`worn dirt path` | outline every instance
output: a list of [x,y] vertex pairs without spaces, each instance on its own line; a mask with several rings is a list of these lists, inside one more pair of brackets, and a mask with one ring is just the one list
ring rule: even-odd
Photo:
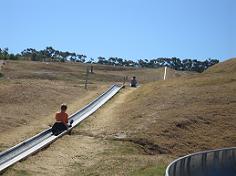
[[95,113],[90,116],[90,118],[84,121],[79,130],[76,130],[79,134],[84,135],[92,136],[109,137],[113,136],[116,137],[124,135],[122,131],[120,131],[119,116],[120,113],[124,111],[121,109],[121,105],[126,101],[127,97],[135,91],[137,89],[129,88],[129,87],[119,92],[119,93],[116,97],[110,100],[104,107],[100,109]]

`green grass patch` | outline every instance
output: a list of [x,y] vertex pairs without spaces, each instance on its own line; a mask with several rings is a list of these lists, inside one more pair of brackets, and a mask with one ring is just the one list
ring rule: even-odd
[[4,76],[3,73],[0,72],[0,78]]
[[147,167],[139,169],[134,171],[130,174],[128,175],[133,176],[163,176],[165,172],[166,167],[163,165],[159,165],[157,166]]

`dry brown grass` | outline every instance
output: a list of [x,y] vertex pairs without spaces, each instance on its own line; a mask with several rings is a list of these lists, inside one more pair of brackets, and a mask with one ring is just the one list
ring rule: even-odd
[[[4,68],[4,72],[5,78],[14,79],[26,79],[49,80],[57,80],[79,82],[84,81],[86,74],[86,70],[90,65],[78,63],[53,63],[41,62],[19,61],[8,61],[8,64]],[[89,77],[90,83],[103,82],[123,82],[124,76],[128,76],[129,80],[132,76],[136,76],[141,83],[145,83],[162,79],[163,75],[163,69],[146,69],[138,68],[122,67],[118,67],[99,65],[93,65],[94,69],[94,74],[90,74]],[[168,77],[177,77],[183,74],[183,73],[172,70],[169,73]]]
[[[69,104],[69,113],[74,112],[90,101],[109,87],[111,83],[107,82],[94,82],[88,86],[88,90],[84,90],[84,77],[82,72],[86,67],[82,65],[51,63],[47,64],[38,62],[8,61],[6,65],[3,68],[4,77],[0,81],[0,133],[1,131],[0,140],[0,151],[23,140],[48,127],[48,125],[53,123],[54,119],[54,114],[58,109],[59,105],[64,102]],[[75,77],[70,75],[75,72]]]
[[232,58],[226,61],[213,66],[213,67],[208,68],[206,72],[205,70],[205,73],[235,73],[236,67],[235,60],[236,58]]
[[[202,150],[231,146],[235,146],[236,114],[236,69],[236,58],[215,66],[201,74],[190,74],[186,72],[177,72],[170,69],[167,74],[167,81],[160,81],[164,70],[146,69],[114,68],[102,66],[95,67],[95,74],[90,75],[91,93],[85,96],[80,83],[84,79],[83,75],[86,66],[79,64],[61,64],[57,63],[45,66],[40,62],[40,69],[36,66],[32,66],[32,70],[19,70],[15,73],[22,75],[13,74],[14,70],[19,69],[18,63],[12,63],[15,67],[8,67],[5,73],[11,80],[2,80],[1,84],[7,87],[2,89],[7,95],[0,93],[5,102],[0,105],[7,104],[6,109],[11,105],[22,108],[35,107],[33,111],[27,110],[26,113],[31,114],[39,113],[38,117],[29,115],[35,125],[29,123],[29,127],[35,127],[40,123],[39,119],[47,124],[49,120],[43,120],[41,112],[37,108],[47,108],[45,116],[50,120],[56,109],[61,100],[68,100],[73,110],[95,97],[99,91],[105,90],[112,81],[122,81],[124,76],[131,76],[135,75],[142,84],[138,89],[125,88],[114,98],[73,131],[72,136],[65,136],[45,150],[8,170],[4,175],[15,175],[20,172],[30,175],[67,175],[70,171],[70,175],[133,175],[139,171],[155,169],[165,165],[175,157]],[[25,136],[32,134],[32,130],[27,130],[24,120],[20,125],[18,132],[24,129]],[[13,131],[11,135],[0,135],[4,145],[17,133]],[[42,73],[43,77],[38,78],[32,72]],[[49,79],[44,73],[56,75]],[[16,92],[23,93],[26,89],[28,93],[18,96]],[[49,90],[45,97],[42,89]],[[24,111],[21,117],[25,120],[26,115]],[[12,107],[11,112],[20,113]],[[70,79],[64,79],[70,75],[75,75]],[[19,105],[24,101],[25,107]],[[32,100],[31,96],[39,100]],[[72,95],[78,95],[78,99]],[[45,106],[40,102],[45,102]],[[5,115],[9,115],[6,110]]]
[[[113,113],[115,117],[112,121],[111,126],[104,128],[99,127],[92,130],[97,132],[97,135],[109,135],[120,132],[125,133],[127,137],[138,140],[145,139],[149,142],[160,147],[170,154],[178,156],[197,151],[216,148],[235,146],[236,114],[236,59],[226,62],[225,68],[223,63],[219,65],[223,68],[221,69],[217,65],[209,70],[202,74],[189,77],[173,79],[151,83],[145,85],[138,89],[126,98],[124,102],[117,108],[116,113]],[[230,69],[226,66],[230,64]],[[219,70],[222,70],[220,75]]]
[[[98,160],[91,166],[79,165],[78,169],[86,171],[81,175],[86,175],[89,173],[101,173],[107,175],[117,173],[115,169],[127,167],[132,170],[139,170],[145,168],[157,167],[154,162],[165,165],[174,158],[190,153],[203,150],[234,146],[236,145],[235,141],[236,123],[236,70],[227,71],[227,65],[224,69],[224,64],[222,63],[221,75],[212,66],[211,72],[207,71],[201,74],[183,77],[162,81],[147,84],[137,89],[125,89],[117,96],[96,113],[84,122],[80,128],[74,131],[74,135],[78,134],[85,136],[89,136],[111,142],[117,140],[123,143],[119,150],[127,150],[127,144],[133,144],[135,149],[140,149],[134,153],[144,159],[132,161],[132,153],[124,160],[116,157],[116,161],[121,163],[113,163],[114,158],[108,154],[104,155],[107,162],[93,155]],[[233,69],[236,65],[236,58],[229,63]],[[127,170],[120,175],[129,175],[133,172]],[[104,171],[109,169],[113,170],[108,174]],[[97,172],[94,171],[93,166],[96,168]],[[83,161],[79,160],[76,162],[80,163]],[[218,70],[219,66],[214,66]]]
[[[69,104],[68,112],[72,113],[89,102],[113,83],[123,81],[124,76],[136,76],[141,84],[156,80],[162,79],[163,69],[156,70],[154,69],[139,69],[103,66],[99,65],[94,66],[95,73],[89,75],[89,90],[85,91],[83,87],[86,69],[87,65],[82,64],[58,63],[47,63],[23,61],[8,61],[2,70],[4,73],[4,78],[0,80],[0,119],[3,123],[0,124],[0,142],[0,150],[5,149],[35,134],[43,129],[48,128],[48,125],[53,123],[54,113],[58,110],[58,105],[64,102]],[[22,164],[18,163],[17,166],[5,173],[5,175],[11,175],[32,173],[34,175],[43,175],[41,174],[52,175],[49,173],[57,173],[62,176],[66,167],[72,163],[72,170],[77,170],[78,168],[74,166],[73,162],[80,164],[81,162],[80,158],[74,159],[77,151],[87,156],[87,152],[92,152],[91,157],[95,156],[97,166],[100,166],[100,159],[104,160],[106,150],[112,151],[106,155],[107,161],[111,157],[115,160],[120,158],[120,151],[128,153],[123,159],[134,161],[132,168],[137,165],[141,167],[145,166],[149,159],[147,159],[143,162],[144,158],[149,158],[142,149],[129,147],[134,144],[127,142],[125,149],[120,149],[123,145],[123,141],[117,141],[110,145],[106,145],[111,142],[102,142],[101,139],[88,139],[80,137],[78,140],[83,140],[79,142],[66,138],[53,145],[55,146],[33,157]],[[109,116],[104,116],[108,118],[96,123],[109,126],[110,122]],[[177,77],[183,74],[174,71],[170,71],[168,77]],[[86,167],[81,169],[88,172],[97,172]],[[160,160],[158,157],[151,158],[153,164]],[[65,159],[61,166],[56,162],[62,158]],[[81,161],[90,164],[89,158],[85,158]],[[94,145],[94,147],[88,147],[88,151],[81,146]],[[113,151],[117,151],[117,156],[113,157]],[[76,129],[73,136],[77,138],[77,131]],[[66,155],[58,155],[59,150]],[[133,154],[129,155],[129,150],[134,150]],[[118,159],[116,165],[121,164]],[[47,166],[49,162],[53,167]],[[99,151],[94,149],[101,147]],[[70,149],[70,145],[75,146]],[[36,159],[38,164],[34,164]],[[121,146],[118,148],[113,145]],[[96,128],[100,126],[95,124]],[[119,167],[114,170],[118,171]],[[42,158],[39,161],[38,157]],[[101,150],[103,154],[100,153]]]
[[[141,83],[159,79],[158,76],[151,77],[151,72],[161,74],[162,70],[138,69],[118,67],[113,67],[98,65],[94,65],[94,74],[89,74],[89,82],[88,91],[84,90],[85,74],[88,65],[77,63],[49,63],[41,62],[19,61],[7,61],[2,70],[4,77],[0,79],[0,119],[2,123],[0,123],[0,151],[22,140],[27,137],[31,136],[37,132],[48,127],[48,125],[53,123],[54,119],[53,118],[54,114],[58,109],[59,105],[64,102],[68,103],[70,114],[87,103],[115,82],[123,82],[123,76],[135,75],[143,77],[139,79]],[[118,71],[122,69],[122,73]],[[74,105],[74,109],[70,107]],[[145,72],[147,73],[145,77]]]

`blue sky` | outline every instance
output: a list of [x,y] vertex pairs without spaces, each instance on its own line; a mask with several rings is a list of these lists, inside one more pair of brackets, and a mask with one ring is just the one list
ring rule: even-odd
[[7,47],[14,53],[20,52],[24,49],[29,48],[43,49],[47,46],[51,46],[57,49],[65,51],[66,50],[84,54],[90,57],[96,58],[100,56],[108,57],[113,56],[136,60],[137,59],[151,59],[159,57],[172,57],[200,59],[215,58],[223,60],[236,56],[236,0],[1,0],[0,17],[1,15],[0,30],[0,48]]

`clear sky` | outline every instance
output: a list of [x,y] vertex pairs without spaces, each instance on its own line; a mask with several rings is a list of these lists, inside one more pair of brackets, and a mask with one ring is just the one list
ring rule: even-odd
[[111,56],[129,59],[151,59],[161,57],[172,57],[200,59],[214,58],[224,60],[236,56],[236,0],[1,0],[0,17],[0,48],[8,47],[10,52],[17,53],[27,48],[43,49],[47,46],[51,46],[58,50],[71,51],[82,54],[95,58],[99,56],[109,57]]

